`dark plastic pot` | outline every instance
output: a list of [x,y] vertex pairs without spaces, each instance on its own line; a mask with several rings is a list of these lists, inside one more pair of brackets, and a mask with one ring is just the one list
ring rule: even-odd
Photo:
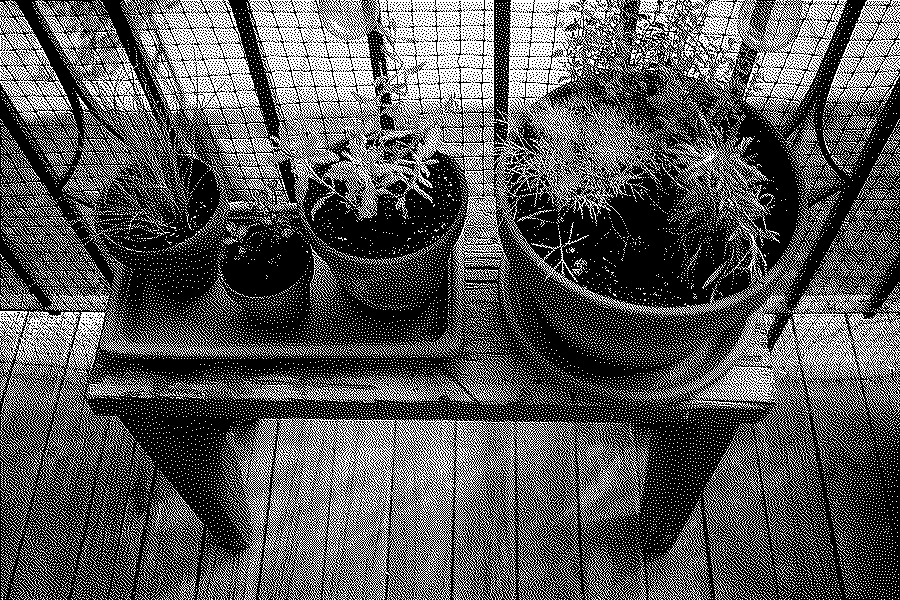
[[786,144],[767,122],[748,107],[744,107],[753,123],[770,142],[770,152],[760,158],[784,166],[778,201],[792,203],[797,216],[790,240],[779,260],[769,268],[766,276],[739,292],[706,304],[681,307],[653,307],[624,302],[597,294],[567,279],[551,268],[532,248],[513,219],[502,160],[495,181],[495,196],[499,234],[503,250],[508,261],[510,282],[521,294],[527,294],[538,312],[538,317],[572,350],[620,372],[651,371],[669,368],[690,356],[718,353],[723,357],[732,350],[749,317],[765,303],[769,296],[782,290],[799,254],[803,227],[807,221],[808,209],[800,200],[800,184],[796,167]]
[[[143,251],[125,247],[108,235],[99,235],[100,240],[109,253],[125,266],[144,277],[148,285],[167,297],[178,300],[185,300],[201,296],[208,291],[218,276],[219,254],[224,234],[224,227],[229,203],[223,199],[213,173],[200,161],[192,159],[192,171],[198,179],[206,179],[196,188],[194,200],[213,204],[213,208],[205,223],[188,238],[166,248]],[[96,220],[104,219],[102,209]],[[187,162],[182,162],[183,168],[187,169]]]
[[238,265],[228,263],[228,253],[223,253],[222,265],[223,285],[227,293],[254,322],[271,327],[283,327],[296,323],[309,311],[310,285],[313,273],[313,260],[311,248],[298,233],[283,251],[290,251],[292,259],[291,267],[296,269],[296,278],[288,287],[276,293],[256,295],[239,292],[232,287],[231,276]]
[[449,165],[453,174],[461,183],[460,188],[462,196],[459,209],[447,230],[429,245],[417,251],[391,258],[367,258],[352,255],[334,248],[321,239],[312,229],[305,208],[301,211],[303,231],[315,251],[328,265],[340,286],[349,295],[365,306],[378,311],[393,312],[412,311],[426,305],[446,279],[449,266],[449,258],[454,246],[461,235],[467,212],[468,196],[463,170],[455,159],[439,153],[438,158]]

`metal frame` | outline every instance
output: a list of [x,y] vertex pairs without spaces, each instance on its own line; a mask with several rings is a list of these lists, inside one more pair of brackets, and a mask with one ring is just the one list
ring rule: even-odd
[[68,195],[64,193],[60,181],[43,152],[37,148],[25,130],[24,120],[5,90],[0,84],[0,120],[6,127],[22,151],[30,165],[87,252],[94,261],[106,281],[111,284],[114,278],[113,272],[101,251]]

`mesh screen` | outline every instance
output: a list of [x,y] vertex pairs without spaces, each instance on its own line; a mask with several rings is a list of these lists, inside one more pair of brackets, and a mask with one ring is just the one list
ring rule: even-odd
[[[473,199],[490,195],[494,61],[492,0],[382,0],[382,20],[393,19],[397,25],[398,53],[410,64],[425,62],[427,67],[411,80],[410,100],[420,100],[426,110],[452,94],[460,100],[461,110],[446,127],[445,139],[463,160]],[[205,106],[239,186],[249,189],[277,175],[253,85],[227,1],[184,0],[163,9],[157,25],[183,85]],[[285,131],[316,131],[332,141],[342,134],[345,119],[355,117],[358,105],[351,92],[371,94],[372,73],[366,41],[345,42],[332,37],[321,26],[315,0],[250,2]],[[0,133],[2,204],[0,227],[18,255],[60,308],[94,307],[106,292],[92,264],[7,134]],[[825,112],[825,138],[837,163],[850,168],[873,124],[874,115],[896,79],[900,45],[900,6],[887,0],[869,0],[837,73]],[[851,311],[898,252],[898,136],[892,136],[848,222],[814,282],[810,294],[831,296],[837,307]],[[26,126],[61,175],[72,156],[77,132],[65,97],[22,15],[11,2],[0,4],[0,81],[28,122]],[[840,15],[839,0],[812,0],[797,40],[785,51],[760,54],[754,65],[747,99],[777,123],[783,123],[808,89]],[[540,97],[557,84],[564,65],[550,54],[565,41],[559,0],[512,0],[510,69],[510,105]],[[99,192],[107,184],[91,165],[124,162],[108,135],[88,115],[86,156],[69,186]],[[809,189],[822,191],[838,181],[818,150],[809,122],[797,138],[796,153]],[[704,31],[712,41],[730,35],[738,42],[737,1],[713,0]],[[66,2],[38,2],[67,52],[73,53],[80,36],[71,19],[53,17]],[[4,264],[0,293],[1,308],[35,307]],[[125,62],[122,52],[99,41],[100,55]],[[643,0],[640,11],[650,14],[656,9],[656,0]],[[162,5],[162,0],[142,0],[145,4]],[[104,80],[128,79],[122,74]],[[820,305],[805,303],[803,311]]]

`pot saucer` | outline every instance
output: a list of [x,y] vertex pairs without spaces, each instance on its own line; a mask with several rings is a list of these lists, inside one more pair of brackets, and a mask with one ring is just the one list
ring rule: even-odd
[[509,278],[506,257],[501,260],[499,283],[500,301],[511,329],[521,345],[526,359],[543,372],[596,398],[599,401],[614,402],[643,403],[682,400],[696,397],[728,373],[746,353],[751,335],[754,329],[754,318],[750,319],[744,329],[731,334],[676,363],[661,369],[648,371],[630,370],[598,361],[569,349],[543,321],[538,310],[525,295],[520,294]]

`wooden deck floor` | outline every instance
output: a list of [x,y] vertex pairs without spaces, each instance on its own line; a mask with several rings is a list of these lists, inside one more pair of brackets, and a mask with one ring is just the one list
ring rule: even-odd
[[2,385],[2,438],[0,586],[3,600],[45,598],[493,598],[893,598],[900,588],[896,560],[898,446],[900,317],[885,313],[869,321],[855,315],[797,315],[776,351],[778,405],[764,422],[740,430],[704,497],[670,554],[646,563],[637,552],[632,533],[644,461],[643,436],[619,425],[520,424],[431,422],[263,421],[241,432],[255,533],[252,547],[235,559],[209,543],[201,525],[116,419],[95,417],[80,396],[102,321],[102,314],[0,312],[0,381]]

